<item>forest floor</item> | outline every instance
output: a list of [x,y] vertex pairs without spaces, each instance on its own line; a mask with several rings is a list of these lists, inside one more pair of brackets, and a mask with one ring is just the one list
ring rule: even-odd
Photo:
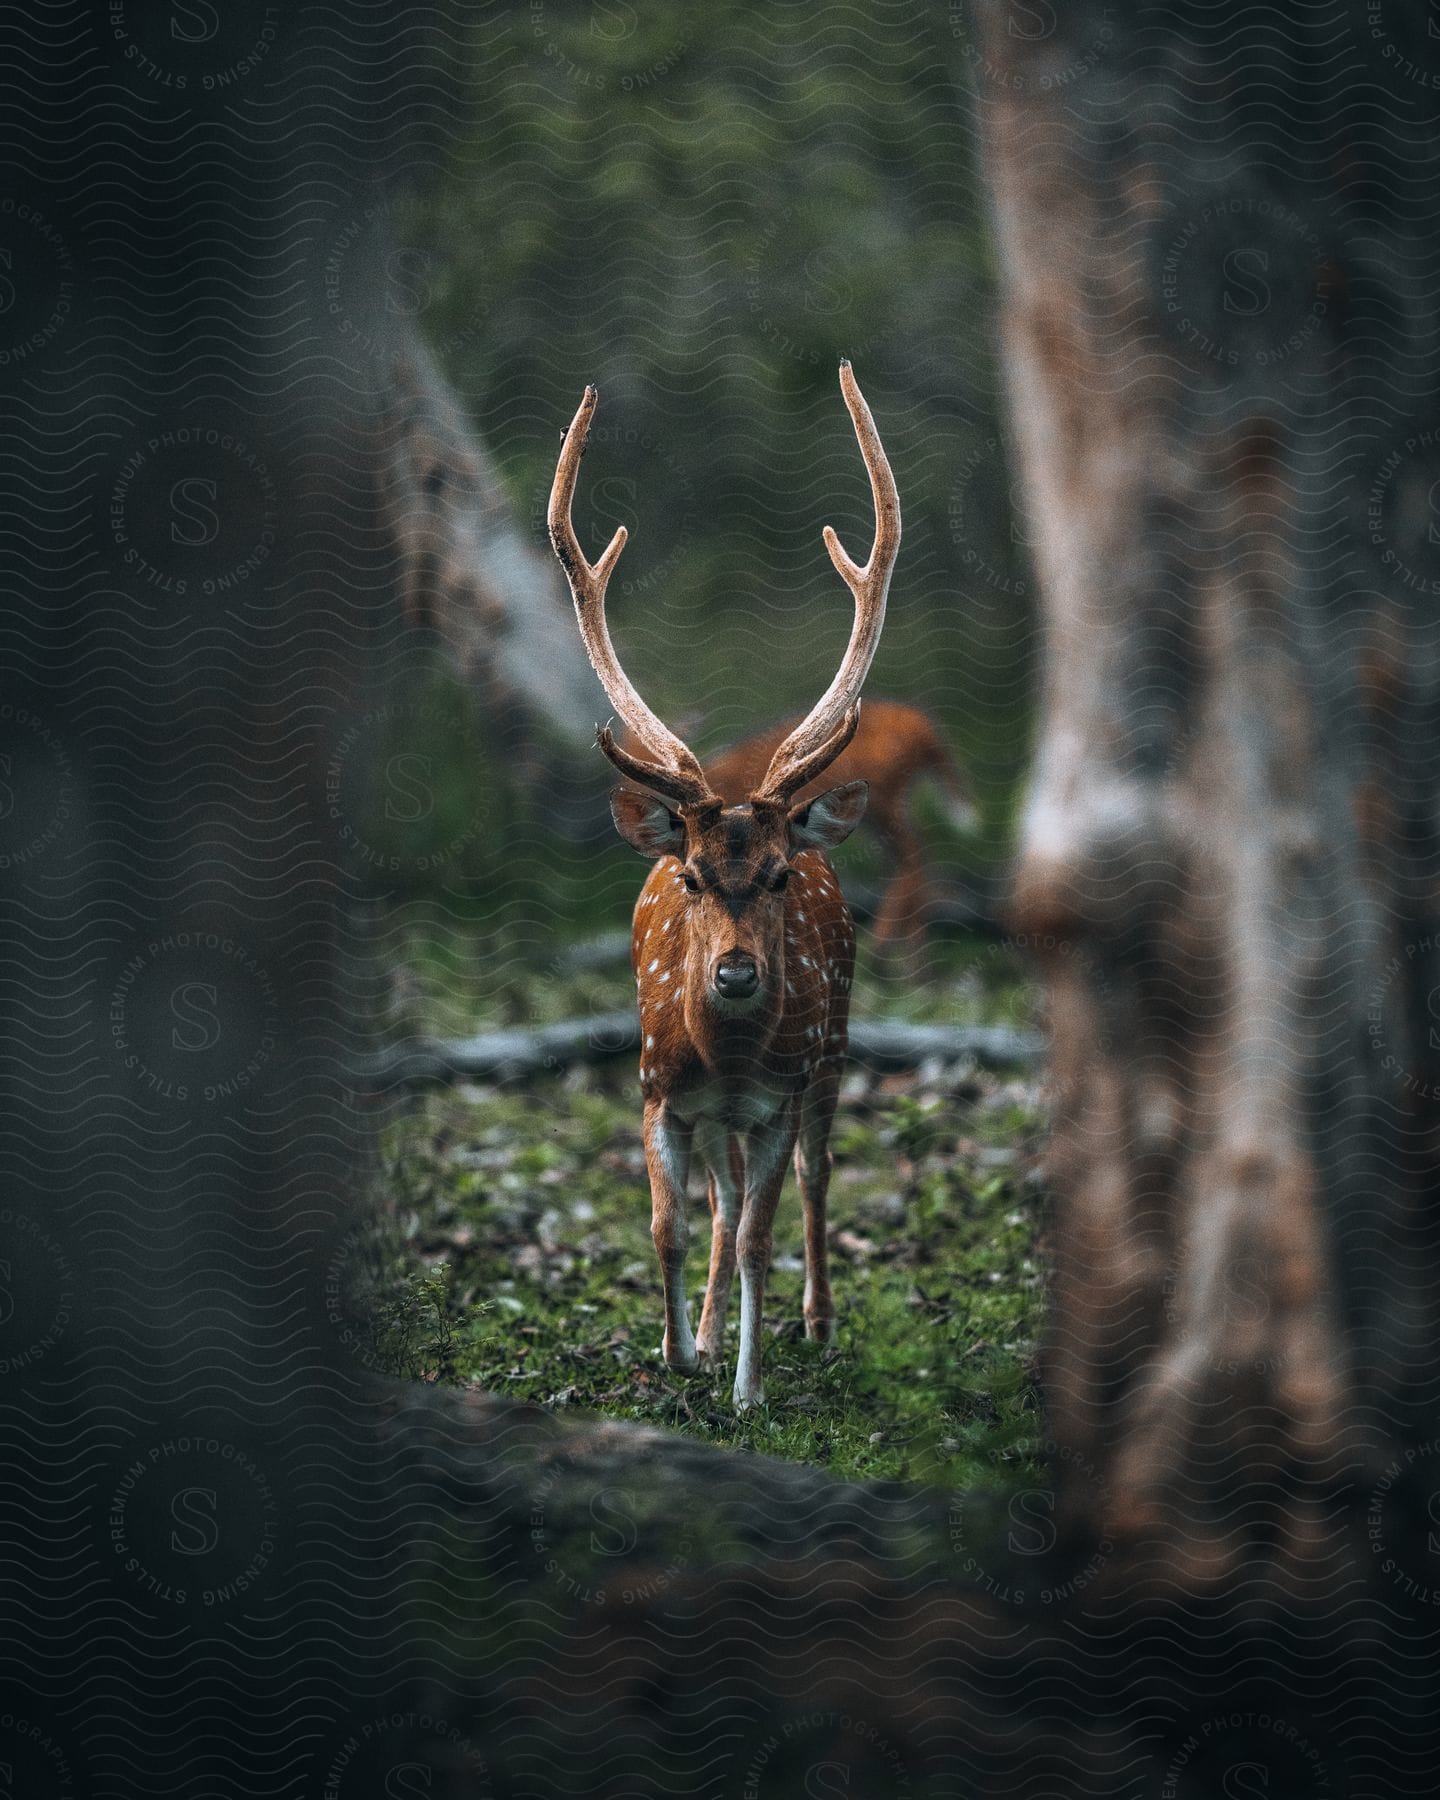
[[[821,1349],[802,1337],[801,1211],[792,1172],[781,1202],[765,1309],[767,1405],[742,1415],[730,1403],[738,1303],[733,1297],[724,1371],[680,1376],[660,1358],[661,1292],[649,1223],[636,1076],[627,1059],[516,1086],[463,1084],[414,1096],[386,1131],[377,1179],[382,1223],[350,1288],[377,1365],[407,1377],[483,1388],[541,1405],[672,1427],[715,1445],[764,1451],[854,1478],[920,1480],[948,1487],[1006,1486],[1039,1455],[1035,1355],[1043,1302],[1044,1194],[1038,1163],[1046,1113],[1041,1077],[953,1064],[882,1077],[851,1067],[836,1124],[828,1226],[838,1318],[835,1344]],[[863,963],[855,992],[856,1016],[1030,1025],[1034,998],[1008,952],[964,942],[942,946],[932,980],[902,985]],[[482,1005],[456,1016],[457,973],[432,946],[417,960],[427,1022],[444,1031],[570,1016],[630,1004],[634,988],[625,967],[574,975],[529,969],[511,957]],[[708,1261],[709,1215],[702,1184],[692,1181],[689,1289],[696,1317]]]

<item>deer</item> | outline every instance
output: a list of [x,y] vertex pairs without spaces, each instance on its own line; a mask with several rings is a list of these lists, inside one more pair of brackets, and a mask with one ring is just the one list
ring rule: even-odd
[[[653,863],[633,910],[632,945],[642,1044],[639,1071],[652,1232],[663,1288],[665,1364],[679,1373],[722,1369],[727,1310],[736,1267],[740,1278],[740,1329],[732,1400],[739,1411],[763,1404],[762,1324],[776,1210],[792,1156],[802,1201],[805,1245],[804,1326],[807,1338],[828,1345],[836,1329],[825,1234],[831,1135],[846,1052],[856,943],[853,922],[827,854],[853,832],[867,804],[866,782],[850,780],[798,802],[796,796],[837,760],[859,728],[860,690],[879,642],[902,527],[896,485],[871,414],[847,360],[840,362],[840,385],[868,474],[875,515],[874,545],[863,567],[853,562],[828,524],[822,540],[855,605],[853,628],[837,673],[814,707],[776,746],[762,775],[739,802],[723,799],[688,746],[646,705],[621,666],[605,621],[605,589],[629,535],[622,524],[594,566],[581,551],[572,522],[573,496],[599,393],[589,385],[562,442],[547,513],[550,540],[568,580],[584,647],[633,748],[622,747],[609,726],[597,727],[596,745],[629,784],[612,790],[610,811],[621,838]],[[709,1270],[697,1332],[692,1330],[684,1278],[688,1239],[687,1190],[692,1161],[706,1171],[712,1227]]]

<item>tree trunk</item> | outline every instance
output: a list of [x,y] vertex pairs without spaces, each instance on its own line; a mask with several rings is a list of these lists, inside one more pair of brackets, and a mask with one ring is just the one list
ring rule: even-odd
[[519,528],[492,454],[481,440],[413,323],[409,321],[388,340],[382,396],[381,511],[395,542],[400,597],[405,621],[433,633],[454,666],[485,698],[485,717],[497,740],[514,755],[517,775],[535,778],[544,771],[546,743],[571,751],[575,762],[592,746],[596,720],[606,715],[607,703],[585,657],[560,569],[543,545],[529,542]]
[[1435,30],[1353,4],[1312,22],[1254,11],[1078,4],[1039,13],[988,0],[977,62],[1005,285],[1003,334],[1016,440],[1043,592],[1046,659],[1039,748],[1013,889],[1013,927],[1037,951],[1048,987],[1060,1112],[1054,1147],[1059,1249],[1048,1379],[1055,1434],[1085,1478],[1071,1487],[1122,1532],[1169,1528],[1186,1575],[1225,1573],[1258,1509],[1283,1508],[1293,1544],[1314,1530],[1336,1482],[1368,1492],[1435,1411],[1437,1032],[1437,631],[1436,244]]

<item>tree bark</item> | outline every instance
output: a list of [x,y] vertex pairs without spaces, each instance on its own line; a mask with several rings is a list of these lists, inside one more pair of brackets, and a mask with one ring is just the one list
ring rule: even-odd
[[1052,8],[1039,36],[1000,0],[984,4],[979,83],[1003,269],[1003,338],[1015,433],[1043,594],[1046,653],[1040,741],[1013,889],[1014,929],[1036,949],[1048,988],[1060,1117],[1054,1142],[1058,1261],[1047,1375],[1055,1431],[1122,1532],[1169,1531],[1184,1574],[1223,1579],[1259,1509],[1283,1509],[1294,1542],[1313,1534],[1338,1483],[1365,1493],[1402,1438],[1423,1439],[1435,1409],[1437,1054],[1437,704],[1435,355],[1440,346],[1431,104],[1440,73],[1434,29],[1353,4],[1319,22],[1129,4]]
[[433,633],[454,667],[484,697],[484,715],[497,739],[515,755],[518,775],[541,773],[546,741],[578,757],[592,746],[595,720],[604,717],[607,703],[583,652],[561,571],[543,546],[529,542],[519,528],[497,466],[413,323],[407,323],[388,345],[382,396],[380,507],[396,546],[399,597],[406,623]]

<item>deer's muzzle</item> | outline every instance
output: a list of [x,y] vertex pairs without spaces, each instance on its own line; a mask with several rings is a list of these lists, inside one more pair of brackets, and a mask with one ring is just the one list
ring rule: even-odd
[[737,951],[728,951],[717,959],[712,969],[711,986],[717,998],[727,1001],[748,999],[756,993],[760,984],[760,970],[753,955]]

